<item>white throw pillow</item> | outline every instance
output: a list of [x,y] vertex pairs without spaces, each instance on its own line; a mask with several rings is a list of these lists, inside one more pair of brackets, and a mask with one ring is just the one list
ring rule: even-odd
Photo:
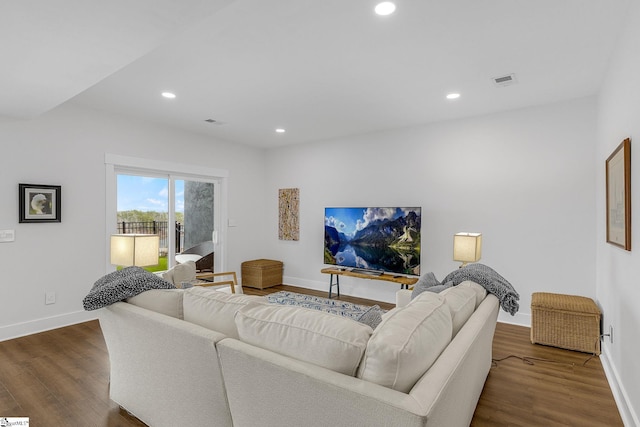
[[467,280],[463,282],[458,285],[458,287],[467,287],[474,290],[476,293],[476,300],[475,307],[476,309],[485,298],[487,294],[486,289],[482,286],[475,282]]
[[183,295],[184,291],[180,289],[152,289],[141,293],[133,297],[127,298],[126,302],[140,307],[180,319],[183,319]]
[[445,298],[445,303],[449,308],[451,312],[453,331],[454,338],[475,310],[476,297],[476,293],[473,289],[466,287],[455,286],[442,291],[439,295]]
[[323,367],[347,375],[354,376],[373,330],[368,326],[348,318],[316,310],[299,307],[276,305],[263,305],[251,303],[236,312],[236,325],[241,341],[287,356]]
[[451,340],[452,334],[452,321],[450,311],[440,294],[429,292],[422,292],[405,307],[392,311],[375,330],[369,341],[357,374],[358,378],[403,392],[408,393],[421,376],[426,372]]
[[234,318],[236,311],[247,304],[252,301],[262,301],[266,302],[262,297],[246,295],[229,294],[204,287],[193,287],[184,291],[184,320],[222,333],[230,337],[238,338],[238,333],[235,324]]
[[196,266],[194,261],[188,261],[182,264],[178,264],[163,274],[164,279],[173,283],[176,287],[181,288],[182,286],[182,282],[188,282],[192,281],[196,279]]

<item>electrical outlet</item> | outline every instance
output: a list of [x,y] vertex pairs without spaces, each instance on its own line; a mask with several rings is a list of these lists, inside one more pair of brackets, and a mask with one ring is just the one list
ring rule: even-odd
[[609,337],[610,343],[613,343],[613,338],[614,334],[613,327],[614,326],[610,325]]
[[56,293],[54,292],[45,292],[45,303],[46,305],[55,304],[56,300]]

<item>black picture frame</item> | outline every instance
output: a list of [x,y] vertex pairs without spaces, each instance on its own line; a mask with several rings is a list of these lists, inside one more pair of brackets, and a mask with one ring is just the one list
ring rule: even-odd
[[19,223],[44,223],[61,222],[61,186],[38,184],[19,184]]

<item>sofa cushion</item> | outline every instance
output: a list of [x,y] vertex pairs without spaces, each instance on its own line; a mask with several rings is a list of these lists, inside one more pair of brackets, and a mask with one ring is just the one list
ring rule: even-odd
[[184,291],[184,297],[183,301],[184,311],[184,320],[222,333],[230,337],[238,338],[238,333],[235,325],[234,316],[236,311],[251,301],[264,301],[263,297],[237,294],[229,294],[204,287],[193,287]]
[[450,341],[452,336],[452,321],[450,311],[441,295],[424,291],[404,307],[390,312],[376,329],[369,341],[364,356],[357,373],[358,378],[403,392],[408,393],[416,382],[430,367]]
[[476,299],[475,308],[477,308],[487,295],[487,290],[482,286],[475,282],[471,281],[464,281],[457,286],[460,287],[467,287],[473,289],[476,294]]
[[184,291],[180,289],[153,289],[141,293],[138,295],[126,299],[126,302],[140,307],[180,319],[184,319],[183,312],[183,295]]
[[251,303],[236,312],[236,326],[241,340],[250,344],[347,375],[354,376],[373,330],[368,326],[348,318],[308,308],[288,306],[255,304]]
[[439,294],[445,299],[445,303],[450,310],[452,319],[453,336],[455,336],[475,310],[476,293],[473,289],[466,287],[454,286],[443,291]]

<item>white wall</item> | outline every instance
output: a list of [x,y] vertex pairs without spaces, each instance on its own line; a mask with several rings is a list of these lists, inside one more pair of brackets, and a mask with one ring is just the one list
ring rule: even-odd
[[[263,251],[264,234],[260,214],[264,207],[263,182],[265,171],[262,151],[173,130],[158,124],[146,124],[67,105],[34,120],[0,123],[0,140],[2,164],[0,171],[0,229],[15,229],[16,242],[0,244],[0,340],[56,327],[94,317],[94,313],[82,312],[82,300],[96,280],[105,273],[105,152],[122,155],[190,164],[229,170],[228,216],[237,222],[239,226],[228,228],[227,268],[239,271],[243,260],[259,257]],[[62,223],[18,224],[18,183],[62,185]],[[45,291],[56,291],[58,301],[52,305],[45,305]]]
[[[638,339],[640,328],[640,224],[638,220],[640,211],[640,126],[640,44],[640,3],[631,2],[627,23],[609,67],[609,71],[600,94],[596,167],[597,173],[596,189],[597,215],[597,277],[596,281],[597,297],[603,309],[603,322],[605,333],[612,325],[614,329],[614,343],[605,340],[603,349],[604,355],[603,361],[608,363],[608,374],[615,378],[619,386],[613,390],[628,425],[640,425],[640,365],[637,360],[640,353],[640,343]],[[626,251],[606,243],[605,161],[622,140],[631,137],[632,215],[632,252]]]
[[[492,267],[510,281],[520,294],[520,313],[514,318],[502,311],[500,320],[528,325],[532,292],[546,291],[595,297],[595,244],[593,236],[595,213],[594,177],[596,98],[586,98],[564,103],[526,109],[465,120],[446,122],[419,127],[270,150],[267,154],[267,217],[269,257],[285,262],[285,282],[328,291],[328,277],[320,273],[323,263],[323,215],[325,206],[422,206],[422,273],[433,271],[439,280],[459,265],[451,260],[453,234],[460,231],[483,232],[483,263]],[[300,187],[300,240],[296,242],[279,241],[277,232],[278,188]],[[385,282],[343,278],[340,289],[344,294],[393,302],[397,285]]]

